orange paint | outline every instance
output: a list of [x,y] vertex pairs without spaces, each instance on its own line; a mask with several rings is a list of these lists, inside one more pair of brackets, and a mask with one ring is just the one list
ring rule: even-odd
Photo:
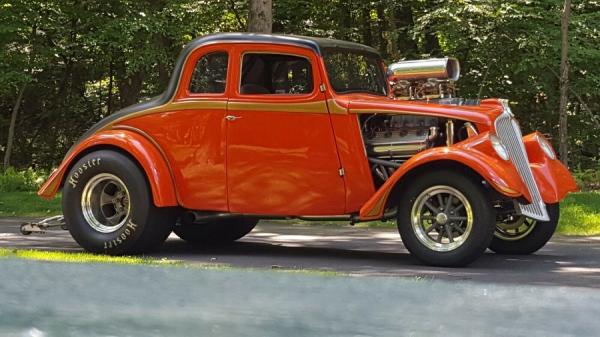
[[[52,198],[63,184],[68,170],[81,154],[95,147],[112,147],[128,153],[136,159],[146,174],[151,186],[154,203],[160,207],[177,205],[187,209],[278,216],[359,214],[361,220],[381,218],[391,190],[407,174],[425,164],[442,160],[456,162],[477,172],[495,190],[508,197],[530,199],[528,192],[512,163],[498,158],[489,143],[488,134],[493,131],[493,121],[502,111],[502,106],[495,100],[484,100],[480,106],[450,106],[417,101],[402,101],[370,94],[337,94],[330,88],[322,56],[310,47],[292,43],[242,42],[233,40],[198,45],[185,56],[180,72],[174,75],[177,81],[170,96],[165,96],[154,105],[117,116],[92,130],[90,135],[75,146],[38,192],[44,198]],[[405,163],[376,191],[361,135],[359,115],[372,113],[425,115],[473,122],[481,133],[449,147],[436,147],[420,152]],[[312,66],[313,92],[305,94],[243,95],[239,89],[242,55],[254,52],[294,55],[308,59]],[[557,202],[576,187],[566,167],[544,155],[532,134],[524,138],[535,178],[545,202]],[[211,52],[228,52],[228,68],[225,92],[218,94],[198,94],[189,92],[190,81],[198,59]],[[234,116],[236,120],[227,120],[225,116]]]
[[154,144],[143,135],[130,130],[111,130],[100,132],[82,142],[66,157],[58,168],[51,175],[38,192],[38,195],[47,199],[53,198],[56,194],[66,178],[65,176],[80,154],[91,148],[106,148],[108,147],[120,150],[129,154],[138,162],[143,169],[151,186],[154,202],[158,207],[178,206],[177,196],[171,176],[170,169],[160,151]]

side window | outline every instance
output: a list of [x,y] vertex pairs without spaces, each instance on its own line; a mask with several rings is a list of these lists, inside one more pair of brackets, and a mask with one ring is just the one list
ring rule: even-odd
[[228,58],[228,54],[224,52],[214,52],[202,56],[197,62],[192,75],[189,88],[190,93],[224,93],[227,74]]
[[310,94],[313,90],[313,83],[312,68],[309,60],[303,57],[289,55],[249,53],[243,56],[240,89],[240,94]]

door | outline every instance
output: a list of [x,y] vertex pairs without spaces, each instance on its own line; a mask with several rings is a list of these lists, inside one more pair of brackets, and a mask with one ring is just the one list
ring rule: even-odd
[[321,82],[319,73],[316,67],[317,59],[311,51],[302,48],[289,47],[282,53],[282,46],[262,45],[252,45],[252,49],[238,48],[232,67],[238,73],[233,76],[239,81],[230,93],[227,111],[227,181],[229,210],[233,212],[269,215],[332,215],[343,214],[345,207],[345,189],[331,123],[323,93],[318,89]]
[[144,130],[163,149],[171,168],[177,189],[178,199],[182,206],[189,209],[223,211],[228,211],[226,184],[226,124],[227,92],[228,65],[231,59],[226,45],[203,47],[192,52],[185,64],[175,98],[168,106],[164,112],[147,115],[127,122],[129,124]]

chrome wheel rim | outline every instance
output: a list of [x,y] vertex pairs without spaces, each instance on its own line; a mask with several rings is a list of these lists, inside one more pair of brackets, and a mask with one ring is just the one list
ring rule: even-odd
[[416,198],[411,211],[411,218],[412,228],[418,240],[429,249],[440,252],[445,252],[454,250],[461,246],[467,239],[471,232],[473,224],[473,214],[471,205],[467,198],[458,190],[449,186],[438,185],[429,188],[424,191]]
[[532,219],[523,216],[519,216],[512,219],[507,220],[497,224],[494,234],[497,238],[507,241],[516,241],[522,239],[527,236],[532,232],[538,222]]
[[95,230],[101,233],[112,233],[124,226],[128,219],[130,214],[130,196],[127,188],[121,179],[112,174],[106,173],[102,173],[91,178],[84,187],[81,200],[81,207],[83,215],[88,224]]

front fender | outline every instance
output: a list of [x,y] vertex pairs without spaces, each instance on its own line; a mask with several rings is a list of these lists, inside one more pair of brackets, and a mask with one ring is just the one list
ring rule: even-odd
[[112,147],[117,148],[129,154],[136,159],[145,172],[151,188],[154,204],[158,207],[178,206],[178,200],[174,183],[168,163],[160,149],[151,139],[142,132],[132,129],[114,129],[97,133],[79,142],[67,155],[59,166],[42,186],[38,192],[39,196],[46,199],[52,199],[64,183],[64,178],[77,159],[94,148]]
[[384,209],[391,191],[408,173],[424,165],[436,162],[451,161],[466,167],[474,171],[486,180],[488,184],[501,194],[511,198],[523,197],[530,200],[530,195],[519,174],[510,161],[505,161],[497,157],[489,145],[489,136],[486,132],[449,147],[438,147],[421,152],[414,156],[399,167],[371,198],[364,204],[359,213],[360,220],[369,220],[378,219],[383,216]]
[[523,138],[530,162],[530,166],[544,202],[547,203],[555,203],[559,202],[570,192],[577,192],[577,187],[576,182],[566,167],[558,159],[552,159],[545,155],[538,142],[536,137],[544,137],[540,133],[535,132],[524,137]]

